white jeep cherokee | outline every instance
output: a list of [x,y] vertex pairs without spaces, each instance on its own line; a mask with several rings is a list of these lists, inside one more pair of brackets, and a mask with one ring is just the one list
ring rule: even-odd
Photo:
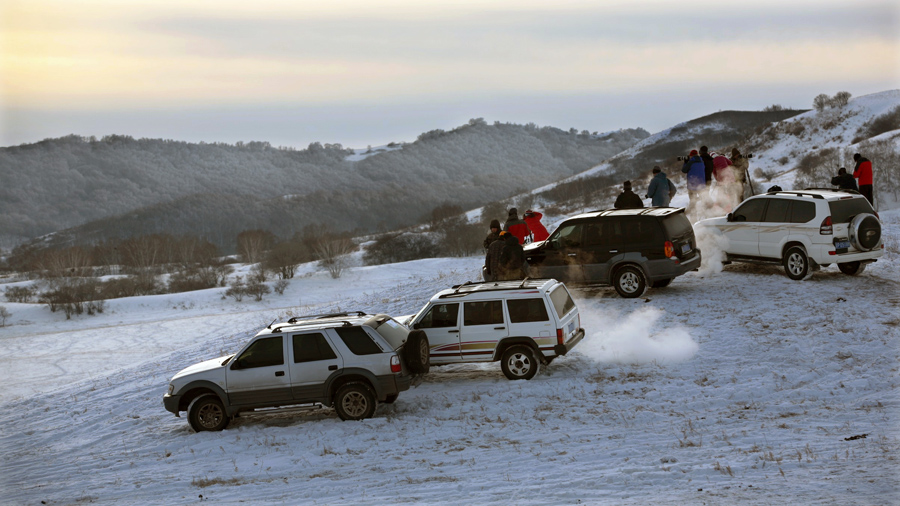
[[856,275],[863,271],[865,266],[883,255],[882,226],[879,218],[866,198],[853,191],[822,189],[808,189],[800,191],[777,191],[748,198],[728,216],[698,221],[696,226],[705,227],[727,238],[724,248],[728,261],[780,262],[791,279],[797,280],[808,279],[816,269],[836,263],[842,272],[849,275]]
[[377,402],[393,403],[400,392],[409,389],[412,375],[428,372],[428,344],[423,333],[411,334],[406,327],[386,315],[373,315],[357,312],[295,317],[285,323],[271,324],[259,332],[236,354],[195,364],[175,374],[163,399],[165,409],[176,414],[186,410],[190,426],[196,431],[222,431],[238,413],[268,413],[303,410],[332,405],[342,420],[357,420],[373,416]]
[[434,365],[475,362],[500,361],[503,373],[511,380],[532,378],[538,371],[541,363],[548,363],[557,356],[565,354],[584,338],[585,332],[580,326],[580,313],[565,285],[555,279],[527,279],[523,281],[510,281],[467,283],[439,292],[416,314],[401,320],[412,329],[411,336],[419,331],[426,335],[430,348],[430,364]]

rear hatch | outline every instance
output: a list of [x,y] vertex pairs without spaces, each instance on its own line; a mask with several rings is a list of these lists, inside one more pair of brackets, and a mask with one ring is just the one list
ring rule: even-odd
[[665,230],[666,239],[672,242],[674,247],[674,252],[677,258],[682,259],[690,258],[694,256],[696,252],[696,243],[694,231],[689,221],[683,212],[679,212],[663,218],[662,223]]
[[833,240],[836,249],[839,253],[860,251],[852,245],[850,241],[850,224],[854,217],[860,214],[874,214],[875,212],[866,198],[854,196],[850,196],[828,202],[831,216]]

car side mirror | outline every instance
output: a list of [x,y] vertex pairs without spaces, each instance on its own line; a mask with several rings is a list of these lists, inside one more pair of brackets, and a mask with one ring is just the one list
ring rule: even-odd
[[726,217],[726,221],[729,222],[733,221],[733,213],[728,213]]
[[418,329],[420,328],[420,324],[421,323],[417,322],[412,325],[413,330],[414,329]]

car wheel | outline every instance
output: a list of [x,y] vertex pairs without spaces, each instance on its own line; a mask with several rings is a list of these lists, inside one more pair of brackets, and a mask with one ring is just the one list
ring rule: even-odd
[[665,279],[652,282],[651,287],[654,288],[662,288],[666,287],[672,282],[672,278],[668,278],[670,279]]
[[535,376],[541,364],[536,357],[533,349],[526,345],[514,345],[505,350],[501,359],[501,368],[505,376],[511,380],[528,380]]
[[643,272],[638,268],[634,266],[626,266],[617,270],[614,276],[613,284],[615,289],[620,296],[624,298],[635,298],[643,295],[646,289],[646,281]]
[[334,407],[339,417],[343,420],[360,420],[371,417],[374,413],[376,406],[376,400],[374,395],[369,387],[363,383],[359,382],[351,382],[343,385],[337,390],[334,401]]
[[403,357],[411,373],[416,374],[425,374],[429,372],[430,352],[430,348],[427,336],[425,332],[421,330],[413,330],[408,335],[406,344],[403,349]]
[[228,425],[229,420],[223,404],[216,394],[205,394],[197,397],[193,400],[188,407],[188,421],[190,425],[196,432],[209,431],[221,431]]
[[795,246],[788,249],[785,253],[783,260],[783,266],[788,277],[793,280],[803,280],[807,279],[812,275],[813,271],[810,266],[810,261],[804,249],[798,246]]
[[838,263],[838,267],[842,273],[853,276],[857,275],[863,272],[867,264],[857,261],[856,262]]

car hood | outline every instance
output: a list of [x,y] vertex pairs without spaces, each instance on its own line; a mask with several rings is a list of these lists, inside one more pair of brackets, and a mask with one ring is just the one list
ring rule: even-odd
[[234,356],[232,354],[228,356],[224,356],[214,359],[209,360],[192,365],[180,371],[173,376],[172,380],[175,380],[187,376],[212,370],[224,367],[223,362],[228,359]]
[[527,244],[523,246],[523,250],[527,253],[536,250],[540,248],[545,244],[546,240],[542,240],[544,241],[540,241]]

